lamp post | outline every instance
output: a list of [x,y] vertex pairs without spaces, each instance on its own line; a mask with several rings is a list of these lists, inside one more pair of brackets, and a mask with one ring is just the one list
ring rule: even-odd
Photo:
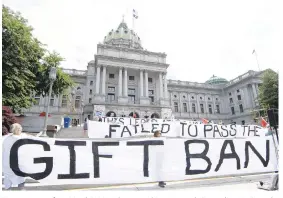
[[[74,101],[75,92],[75,88],[73,88],[71,92],[72,99],[71,104],[71,106],[72,112],[74,111],[75,107],[73,103]],[[72,120],[72,127],[73,125],[73,118]],[[72,113],[72,114],[73,114],[74,113]],[[73,117],[73,116],[72,115],[72,117]]]
[[83,116],[84,102],[82,98],[81,103],[81,127],[83,123]]
[[56,79],[56,74],[57,70],[56,67],[52,67],[50,68],[49,77],[50,81],[49,94],[47,105],[46,111],[45,114],[44,127],[43,132],[40,137],[47,137],[46,130],[47,132],[47,123],[49,111],[49,105],[52,92],[52,88],[53,84]]

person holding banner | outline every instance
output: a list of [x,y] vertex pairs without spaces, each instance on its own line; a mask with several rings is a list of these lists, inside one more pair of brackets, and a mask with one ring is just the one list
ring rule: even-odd
[[[163,157],[163,153],[158,153],[157,156],[159,158],[161,158],[156,160],[158,161],[156,162],[160,163],[161,166],[162,164],[161,165],[162,161],[163,160],[159,160]],[[154,133],[154,137],[161,137],[161,131],[157,130],[159,131],[155,131]],[[160,181],[158,184],[159,187],[164,188],[166,184],[164,181]],[[160,168],[162,167],[157,167]]]
[[10,150],[14,143],[19,139],[27,137],[27,135],[22,133],[22,127],[19,123],[15,123],[11,125],[10,130],[11,134],[5,135],[2,140],[2,163],[3,171],[5,168],[4,177],[4,182],[5,189],[10,189],[13,185],[17,185],[19,190],[23,190],[25,183],[25,177],[16,176],[10,167],[10,159],[9,161]]

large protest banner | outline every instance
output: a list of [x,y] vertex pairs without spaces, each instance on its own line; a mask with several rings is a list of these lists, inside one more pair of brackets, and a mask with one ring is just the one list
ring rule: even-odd
[[88,136],[91,138],[104,138],[106,135],[111,138],[116,138],[136,136],[152,136],[156,130],[161,130],[162,136],[169,137],[176,137],[199,138],[228,138],[259,137],[263,136],[267,133],[267,129],[254,125],[234,125],[200,124],[191,124],[180,122],[164,122],[160,123],[154,122],[149,122],[141,124],[133,125],[122,125],[114,123],[100,122],[92,121],[88,121]]
[[277,171],[277,161],[272,138],[268,136],[261,138],[229,139],[194,139],[176,138],[172,139],[160,138],[149,138],[139,139],[135,138],[126,140],[123,138],[119,140],[112,139],[94,140],[76,140],[54,139],[46,139],[35,137],[31,137],[20,139],[14,136],[9,136],[2,143],[5,151],[3,154],[3,169],[4,175],[16,175],[24,177],[30,177],[43,183],[62,184],[103,184],[126,183],[139,183],[159,181],[168,181],[219,176],[234,175],[238,175],[250,173],[263,173]]

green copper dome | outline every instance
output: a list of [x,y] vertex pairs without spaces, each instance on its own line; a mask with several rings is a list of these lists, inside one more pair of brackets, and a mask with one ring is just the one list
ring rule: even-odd
[[113,29],[105,36],[104,40],[104,44],[106,44],[121,47],[132,48],[139,49],[143,49],[141,45],[141,41],[137,34],[132,30],[128,28],[127,24],[124,22],[124,18],[116,30],[113,30]]
[[210,78],[210,79],[205,82],[206,83],[212,85],[225,84],[229,82],[225,79],[220,77],[218,77],[214,75]]

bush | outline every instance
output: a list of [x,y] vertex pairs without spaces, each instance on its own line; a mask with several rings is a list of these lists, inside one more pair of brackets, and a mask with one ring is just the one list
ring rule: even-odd
[[7,106],[3,106],[2,109],[2,136],[7,134],[10,133],[10,126],[15,123],[17,123],[17,120],[13,114],[12,110],[8,107]]

